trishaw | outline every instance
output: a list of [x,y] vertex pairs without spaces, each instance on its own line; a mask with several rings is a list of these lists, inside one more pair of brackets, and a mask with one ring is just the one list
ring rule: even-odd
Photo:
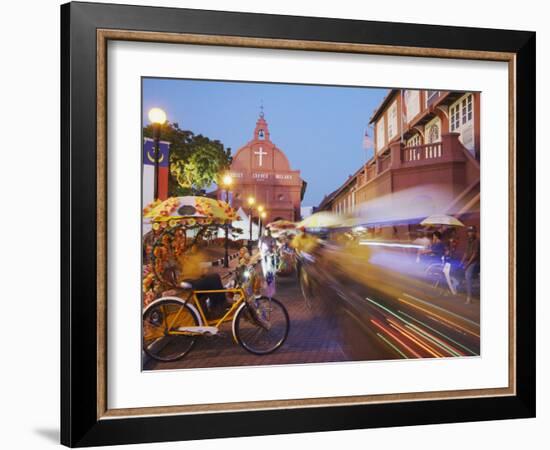
[[[234,278],[221,289],[197,289],[190,280],[178,280],[177,269],[168,255],[185,256],[204,235],[231,221],[239,219],[237,213],[225,202],[209,198],[191,197],[174,197],[152,204],[144,210],[144,219],[151,219],[152,229],[144,244],[147,248],[143,284],[144,297],[143,322],[143,349],[148,356],[160,361],[173,361],[184,357],[192,348],[198,337],[220,335],[220,326],[231,321],[231,328],[234,341],[253,354],[261,355],[270,353],[281,347],[288,335],[290,322],[287,310],[281,302],[272,297],[261,294],[261,275],[256,267],[257,261],[229,273]],[[210,296],[224,293],[227,301],[223,310],[211,311],[209,307]]]

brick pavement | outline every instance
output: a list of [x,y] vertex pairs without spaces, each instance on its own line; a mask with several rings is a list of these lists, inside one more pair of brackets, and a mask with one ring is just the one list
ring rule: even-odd
[[[345,307],[346,301],[342,302],[336,291],[327,289],[317,292],[313,310],[307,309],[296,277],[278,277],[276,298],[286,306],[290,319],[290,331],[287,339],[281,348],[269,355],[254,355],[249,353],[233,341],[230,322],[222,326],[220,336],[198,338],[192,351],[181,360],[163,364],[149,359],[144,366],[145,370],[223,367],[319,363],[387,359],[396,358],[395,354],[388,351],[368,326],[364,317],[353,308]],[[402,290],[405,286],[408,293],[479,322],[479,302],[472,305],[465,305],[456,298],[433,298],[409,280],[395,280],[385,280],[384,286],[391,285],[395,295],[405,295]],[[341,280],[346,289],[347,301],[360,306],[366,294],[365,287],[349,280]],[[224,275],[229,270],[221,267],[212,267],[208,270]],[[235,268],[236,260],[231,262],[231,268]]]

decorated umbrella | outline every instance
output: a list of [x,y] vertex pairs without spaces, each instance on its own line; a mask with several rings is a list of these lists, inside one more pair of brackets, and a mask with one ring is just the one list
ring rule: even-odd
[[296,224],[297,223],[286,220],[281,220],[283,219],[272,222],[270,223],[265,227],[274,230],[283,230],[294,229],[296,228]]
[[341,222],[331,228],[354,228],[360,226],[367,221],[364,218],[360,217],[348,217],[343,220],[339,221]]
[[143,213],[144,219],[149,219],[153,224],[153,229],[166,226],[173,227],[177,225],[191,226],[198,225],[203,225],[222,224],[228,221],[234,221],[240,219],[236,211],[226,202],[206,197],[190,196],[182,197],[171,197],[163,201],[155,201],[144,208]]
[[421,226],[437,225],[458,226],[463,228],[464,224],[453,216],[443,215],[432,215],[421,221]]
[[338,215],[330,212],[324,211],[320,211],[322,212],[315,213],[296,224],[296,228],[325,228],[336,227],[342,223],[342,218]]
[[290,237],[296,235],[299,231],[295,228],[290,228],[288,229],[272,229],[271,235],[275,238],[286,236]]
[[[217,226],[240,219],[238,213],[228,204],[222,201],[205,197],[190,196],[171,197],[163,201],[154,201],[143,209],[143,218],[151,222],[153,230],[161,232],[157,237],[154,233],[148,236],[155,241],[151,243],[151,266],[148,273],[144,275],[144,292],[155,291],[151,286],[155,280],[162,285],[175,286],[175,271],[166,269],[170,256],[170,249],[176,254],[183,254],[208,230]],[[189,233],[193,236],[193,242],[189,246],[187,240]]]

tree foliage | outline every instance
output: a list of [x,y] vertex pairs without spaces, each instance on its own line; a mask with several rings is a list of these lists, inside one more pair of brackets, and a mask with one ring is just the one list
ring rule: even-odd
[[[200,134],[196,135],[192,131],[180,129],[178,123],[167,123],[162,126],[161,133],[161,139],[170,142],[170,164],[169,193],[173,196],[196,195],[202,192],[214,183],[218,183],[220,177],[230,166],[232,160],[230,148],[225,149],[223,144],[217,140],[212,140]],[[144,136],[153,138],[153,127],[149,124],[144,130]]]

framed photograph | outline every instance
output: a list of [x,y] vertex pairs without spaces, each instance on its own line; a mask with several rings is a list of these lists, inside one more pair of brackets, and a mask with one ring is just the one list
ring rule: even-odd
[[62,111],[62,317],[61,441],[70,447],[535,417],[535,178],[535,33],[531,32],[70,2],[61,7]]

